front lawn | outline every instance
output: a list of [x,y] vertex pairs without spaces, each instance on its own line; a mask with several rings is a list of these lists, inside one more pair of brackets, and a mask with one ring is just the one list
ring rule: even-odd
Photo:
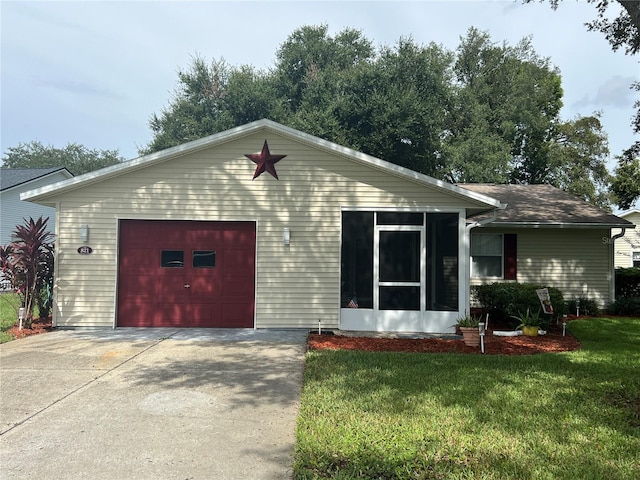
[[0,344],[14,339],[14,337],[6,331],[14,326],[17,322],[18,309],[20,305],[19,297],[15,294],[6,292],[8,293],[0,293]]
[[297,433],[294,473],[295,479],[572,479],[640,479],[640,319],[590,318],[569,323],[569,330],[583,343],[583,348],[574,352],[518,356],[342,351],[321,350],[308,352]]

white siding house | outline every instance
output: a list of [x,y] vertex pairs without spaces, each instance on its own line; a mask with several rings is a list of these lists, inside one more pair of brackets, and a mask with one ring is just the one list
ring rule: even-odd
[[49,218],[48,227],[52,233],[55,229],[55,208],[20,200],[21,193],[35,189],[71,178],[72,174],[65,168],[35,168],[33,169],[0,169],[0,245],[6,245],[12,241],[12,233],[17,225],[21,225],[30,217],[36,219],[40,217]]
[[[354,330],[450,332],[457,318],[469,309],[469,238],[478,217],[503,211],[507,203],[491,195],[440,181],[264,119],[189,143],[26,193],[23,199],[54,207],[58,213],[54,325],[107,327],[142,326],[288,328],[335,328]],[[532,278],[543,270],[546,249],[536,246],[538,233],[531,231],[519,238],[519,251],[541,258],[528,268],[526,257],[517,257],[522,278]],[[604,264],[601,279],[595,279],[596,271],[589,267],[587,284],[606,302],[609,271]],[[578,265],[568,252],[557,252],[559,265],[548,280],[571,277],[561,269]],[[602,252],[588,242],[579,252],[596,257],[599,270]],[[585,282],[572,280],[572,288],[577,292]],[[609,232],[608,225],[601,225],[597,236]],[[570,241],[568,233],[555,243]],[[620,226],[625,221],[606,217]]]
[[637,226],[635,229],[626,229],[622,237],[616,238],[617,234],[621,233],[620,230],[613,230],[615,241],[615,268],[619,268],[640,267],[640,210],[628,210],[618,215]]

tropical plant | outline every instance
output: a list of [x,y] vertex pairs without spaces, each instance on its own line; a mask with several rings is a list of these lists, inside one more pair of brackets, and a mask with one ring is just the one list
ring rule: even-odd
[[0,248],[0,266],[3,276],[10,282],[12,287],[20,297],[22,305],[25,309],[24,325],[29,326],[33,319],[34,306],[38,306],[40,317],[48,317],[51,307],[51,294],[53,282],[53,251],[52,234],[47,231],[48,218],[39,217],[38,220],[24,219],[25,225],[18,225],[13,233],[17,239],[4,247]]
[[479,320],[471,316],[467,315],[468,316],[459,317],[456,323],[457,327],[470,328],[478,328],[479,326]]
[[520,329],[524,327],[530,327],[540,326],[541,320],[540,316],[540,312],[531,313],[531,312],[528,308],[525,314],[520,313],[519,316],[512,316],[521,323],[515,329]]

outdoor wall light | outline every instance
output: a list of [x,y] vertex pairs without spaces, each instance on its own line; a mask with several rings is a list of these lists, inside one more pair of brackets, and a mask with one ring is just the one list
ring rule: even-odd
[[290,245],[290,241],[291,237],[290,229],[287,227],[286,226],[283,230],[283,244],[286,245]]
[[86,242],[88,241],[89,237],[89,226],[85,224],[84,224],[80,226],[80,237],[81,241]]

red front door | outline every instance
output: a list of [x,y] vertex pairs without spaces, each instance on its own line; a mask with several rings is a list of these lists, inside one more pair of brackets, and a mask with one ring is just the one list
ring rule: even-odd
[[157,221],[152,220],[121,220],[119,236],[118,310],[117,325],[131,327],[224,327],[253,328],[255,287],[255,224],[250,222]]

